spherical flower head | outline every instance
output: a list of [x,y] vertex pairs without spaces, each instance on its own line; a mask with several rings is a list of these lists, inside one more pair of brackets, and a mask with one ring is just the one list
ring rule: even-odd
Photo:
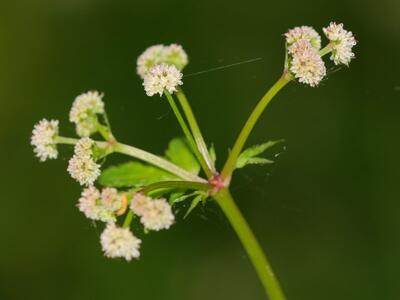
[[76,179],[81,185],[92,185],[97,178],[100,174],[100,166],[94,160],[92,156],[92,147],[94,143],[90,138],[81,138],[75,146],[75,153],[69,162],[68,169],[67,169],[70,174],[72,178]]
[[100,239],[103,252],[106,257],[113,258],[121,257],[129,261],[133,258],[139,258],[140,254],[139,250],[140,248],[141,240],[134,236],[131,231],[127,228],[121,228],[112,223],[109,223],[101,235]]
[[131,209],[136,215],[141,216],[147,211],[148,205],[152,200],[151,198],[144,195],[140,193],[135,193],[132,199],[130,206]]
[[295,77],[299,80],[299,82],[307,84],[313,87],[317,86],[326,74],[326,69],[323,61],[317,50],[311,46],[309,42],[305,40],[301,40],[290,47],[294,47],[288,51],[292,53],[292,57],[290,65],[290,70]]
[[171,207],[165,199],[156,199],[148,202],[145,210],[140,219],[142,223],[146,229],[151,230],[158,231],[164,229],[168,229],[174,222],[175,218],[172,212]]
[[175,44],[171,44],[171,45],[164,47],[164,62],[168,64],[169,65],[173,65],[180,71],[184,69],[184,68],[188,63],[188,56],[181,45]]
[[104,103],[102,100],[103,95],[96,91],[89,91],[89,92],[82,94],[75,98],[69,116],[70,121],[76,124],[76,130],[78,135],[84,137],[89,136],[97,131],[97,114],[104,113]]
[[77,206],[80,211],[83,212],[86,217],[90,219],[97,220],[98,220],[98,207],[97,203],[100,198],[100,192],[94,186],[90,186],[90,187],[84,189],[81,194],[81,197],[79,198]]
[[333,60],[336,65],[343,64],[348,66],[350,62],[355,56],[351,49],[357,44],[352,32],[345,30],[342,23],[338,24],[332,22],[326,27],[322,29],[324,33],[331,43],[332,51],[331,60]]
[[143,79],[150,69],[156,65],[161,63],[163,62],[164,52],[164,46],[162,45],[155,45],[148,48],[138,57],[137,62],[137,72],[139,76]]
[[84,189],[82,193],[80,198],[79,198],[77,206],[80,211],[83,212],[86,217],[93,220],[100,221],[108,223],[115,222],[116,219],[112,211],[108,210],[107,208],[102,205],[100,192],[93,186]]
[[34,152],[40,161],[44,161],[48,159],[56,159],[58,155],[56,139],[59,133],[59,126],[58,128],[59,122],[56,120],[49,120],[43,119],[37,123],[34,127],[33,132],[32,130],[31,144],[34,148]]
[[172,65],[168,65],[163,63],[164,64],[157,65],[150,69],[148,73],[144,78],[143,85],[148,96],[152,96],[156,94],[163,95],[164,91],[168,91],[170,93],[177,91],[177,86],[184,84],[181,80],[183,75],[176,67]]
[[309,26],[300,26],[289,30],[285,35],[287,44],[291,45],[301,40],[305,40],[309,41],[312,46],[313,47],[318,50],[321,48],[321,38],[317,31],[313,28]]
[[122,200],[118,192],[115,188],[104,188],[101,193],[101,201],[104,208],[113,212],[118,211],[122,206]]
[[177,69],[181,71],[188,63],[188,57],[182,46],[177,44],[172,44],[168,46],[160,45],[155,45],[148,48],[138,57],[137,62],[137,73],[143,80],[148,73],[149,73],[150,69],[157,65],[164,63],[170,65],[174,65]]

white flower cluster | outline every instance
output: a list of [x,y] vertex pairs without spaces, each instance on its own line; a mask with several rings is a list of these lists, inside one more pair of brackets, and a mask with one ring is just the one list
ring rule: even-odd
[[70,121],[76,124],[76,131],[79,136],[83,137],[87,137],[98,131],[97,130],[97,114],[101,114],[104,113],[104,103],[102,100],[103,95],[96,91],[90,91],[76,97],[71,108],[69,116]]
[[120,195],[119,195],[117,190],[113,188],[107,188],[103,189],[101,193],[98,189],[93,186],[84,189],[78,201],[78,207],[81,212],[83,212],[86,217],[93,220],[96,220],[108,223],[116,221],[116,216],[123,207],[124,204],[122,200],[124,198]]
[[156,94],[162,96],[165,90],[171,93],[177,91],[177,86],[184,84],[181,80],[183,75],[174,65],[169,65],[162,63],[151,68],[144,78],[143,85],[148,96],[152,96]]
[[58,137],[59,129],[58,127],[59,123],[57,120],[49,120],[43,119],[37,123],[34,127],[32,134],[31,141],[31,145],[34,146],[34,151],[36,155],[40,160],[40,161],[44,161],[48,159],[56,159],[58,155],[56,139]]
[[299,81],[299,82],[307,84],[313,87],[317,86],[326,74],[326,69],[323,61],[317,50],[311,44],[308,40],[304,39],[296,42],[291,45],[288,50],[292,57],[290,66],[290,70],[293,74]]
[[94,145],[94,141],[87,137],[84,137],[77,142],[74,149],[74,153],[73,157],[69,160],[68,171],[72,178],[76,179],[81,185],[92,185],[97,178],[100,174],[100,166],[94,161],[93,157],[93,153],[92,149]]
[[309,26],[300,26],[289,30],[285,35],[287,44],[290,45],[295,43],[301,40],[308,40],[312,46],[313,47],[318,50],[321,48],[321,38],[317,31],[313,28]]
[[172,44],[168,46],[162,45],[155,45],[148,48],[138,57],[137,62],[137,72],[139,76],[143,79],[150,70],[154,66],[164,63],[170,65],[174,65],[177,69],[181,71],[188,63],[188,57],[181,45],[176,44]]
[[357,43],[352,33],[353,32],[348,31],[343,28],[343,24],[336,24],[335,22],[331,22],[327,27],[323,28],[323,32],[330,41],[332,46],[332,51],[331,60],[333,60],[336,65],[341,64],[349,65],[350,61],[354,58],[355,55],[352,51],[353,46]]
[[164,229],[168,229],[174,222],[175,218],[172,212],[171,207],[165,199],[153,199],[142,194],[136,193],[133,198],[131,204],[131,208],[133,212],[137,215],[141,217],[140,220],[141,222],[147,230],[151,230],[158,231]]
[[122,257],[129,261],[133,258],[139,258],[140,254],[139,250],[140,248],[141,240],[134,236],[128,228],[124,228],[118,227],[113,223],[109,223],[106,228],[102,233],[100,238],[102,249],[106,257],[115,258]]
[[[321,45],[321,39],[318,33],[310,26],[300,26],[289,30],[285,35],[288,47],[289,61],[288,60],[290,73],[301,82],[314,87],[319,84],[326,74],[326,68],[319,52]],[[330,42],[328,46],[324,49],[328,49],[332,51],[331,58],[336,65],[341,64],[349,65],[350,60],[355,57],[352,48],[356,43],[352,33],[343,29],[343,24],[337,24],[332,21],[328,27],[323,28],[323,31]],[[326,53],[324,50],[320,53]]]

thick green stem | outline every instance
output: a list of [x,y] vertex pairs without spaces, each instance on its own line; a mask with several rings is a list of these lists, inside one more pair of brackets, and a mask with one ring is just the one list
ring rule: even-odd
[[179,89],[176,94],[182,108],[184,112],[192,132],[199,151],[204,159],[206,163],[208,169],[207,174],[210,179],[216,172],[215,167],[213,161],[210,156],[207,146],[202,135],[199,127],[195,117],[188,101],[182,89]]
[[183,131],[189,143],[192,150],[196,156],[199,162],[207,176],[207,177],[211,177],[213,175],[211,171],[208,167],[206,162],[204,158],[198,149],[195,141],[189,129],[174,100],[172,96],[169,92],[165,91],[165,95]]
[[285,297],[278,281],[273,272],[270,264],[256,238],[245,219],[236,205],[228,189],[222,189],[214,196],[226,216],[230,222],[248,255],[270,300],[285,300]]
[[[208,181],[194,174],[189,172],[174,164],[158,156],[138,148],[120,143],[116,142],[112,144],[106,142],[94,141],[98,146],[104,148],[108,147],[112,147],[112,151],[130,156],[146,162],[152,165],[156,166],[173,174],[185,180],[190,181],[205,183]],[[69,144],[74,145],[80,140],[76,139],[63,137],[57,137],[56,142],[62,144]]]
[[221,176],[227,186],[229,184],[232,174],[235,168],[237,159],[241,152],[246,141],[259,118],[267,106],[273,98],[292,78],[285,73],[268,91],[258,103],[249,117],[241,131],[231,151],[223,169],[221,173]]

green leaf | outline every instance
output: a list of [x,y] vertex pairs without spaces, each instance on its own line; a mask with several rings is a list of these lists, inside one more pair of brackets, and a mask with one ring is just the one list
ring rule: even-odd
[[200,194],[193,199],[189,208],[184,216],[184,219],[195,209],[197,205],[201,202],[204,195]]
[[275,141],[269,141],[265,143],[253,146],[244,150],[239,156],[236,163],[236,168],[238,169],[250,164],[266,164],[273,163],[273,161],[271,160],[260,157],[257,157],[257,155],[261,154],[269,148],[281,142],[283,142],[283,140],[279,140]]
[[189,146],[184,138],[175,138],[171,140],[165,153],[168,160],[175,164],[192,173],[197,175],[200,171],[200,166],[198,162],[192,152]]
[[174,180],[178,180],[179,178],[167,172],[155,167],[138,162],[135,161],[122,164],[117,166],[113,166],[103,171],[98,180],[99,184],[104,186],[123,187],[131,187],[142,186],[162,181]]
[[212,144],[209,150],[210,157],[214,165],[215,165],[216,159],[217,159],[215,149],[214,144]]
[[191,193],[189,194],[185,194],[187,195],[181,194],[181,195],[176,197],[176,196],[171,199],[170,197],[170,203],[173,204],[184,201],[185,200],[189,198],[198,194],[197,190],[196,192]]

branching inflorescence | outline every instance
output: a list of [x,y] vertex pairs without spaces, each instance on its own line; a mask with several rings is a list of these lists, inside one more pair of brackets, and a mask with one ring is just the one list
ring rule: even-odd
[[[42,120],[34,126],[31,142],[37,157],[42,161],[58,158],[57,144],[74,145],[74,153],[68,164],[68,173],[84,188],[76,206],[89,219],[106,223],[100,238],[101,246],[105,256],[112,258],[122,257],[129,261],[140,256],[141,240],[132,233],[131,224],[135,218],[141,223],[145,232],[168,229],[175,223],[174,206],[190,200],[185,217],[200,203],[206,204],[208,199],[216,200],[232,225],[248,254],[270,299],[277,300],[285,299],[284,295],[267,259],[249,226],[237,207],[229,191],[229,187],[234,170],[250,164],[267,164],[273,161],[258,155],[281,141],[272,141],[243,150],[246,140],[271,99],[290,81],[296,81],[316,88],[327,74],[323,56],[330,54],[330,58],[336,65],[343,64],[348,66],[354,55],[352,48],[356,43],[352,33],[344,29],[342,24],[331,22],[323,31],[329,41],[327,45],[321,49],[321,37],[312,27],[306,26],[296,27],[286,32],[286,50],[283,74],[258,103],[246,122],[230,152],[222,171],[217,173],[215,166],[216,158],[214,148],[207,145],[188,101],[182,89],[183,70],[188,63],[188,57],[181,45],[173,44],[168,46],[156,45],[145,50],[137,59],[137,73],[142,78],[145,91],[148,96],[165,96],[183,131],[185,138],[176,138],[171,141],[163,157],[159,156],[138,148],[120,143],[113,135],[106,113],[102,94],[96,91],[90,91],[80,95],[74,100],[69,116],[70,121],[74,123],[78,139],[59,136],[59,122],[55,120]],[[105,157],[113,153],[120,153],[136,159],[118,166],[113,166],[101,171]],[[95,140],[90,137],[98,135],[102,140]],[[200,177],[201,171],[206,177]],[[95,187],[95,183],[103,188]]]

